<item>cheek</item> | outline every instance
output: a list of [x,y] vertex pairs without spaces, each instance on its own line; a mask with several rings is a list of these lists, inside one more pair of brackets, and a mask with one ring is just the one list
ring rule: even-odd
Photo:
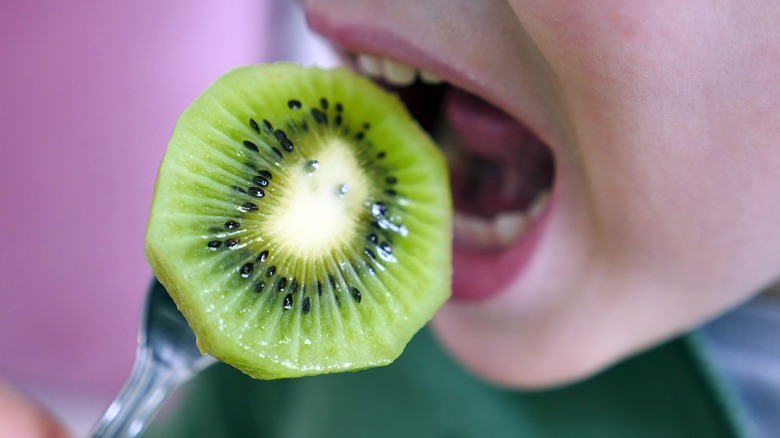
[[[780,70],[779,42],[765,36],[777,34],[759,12],[746,7],[730,9],[727,1],[715,5],[702,1],[634,1],[600,0],[583,5],[566,2],[518,1],[509,2],[556,74],[575,138],[564,153],[574,158],[583,180],[580,195],[586,197],[598,229],[601,250],[617,267],[654,270],[661,276],[674,272],[676,280],[700,279],[698,273],[731,272],[730,278],[756,283],[778,274],[768,261],[777,260],[780,243],[771,228],[780,218],[780,211],[771,187],[780,185],[780,157],[775,140],[780,137],[780,93],[776,84],[776,72]],[[737,275],[732,267],[742,260],[754,260],[764,257]],[[754,285],[730,283],[741,288]]]
[[780,233],[776,232],[780,217],[780,207],[774,187],[780,186],[780,161],[776,154],[760,154],[761,147],[721,148],[699,143],[699,147],[683,151],[662,147],[649,147],[631,154],[607,153],[593,160],[594,175],[591,179],[594,193],[592,207],[601,226],[598,238],[599,246],[609,264],[621,271],[641,270],[668,283],[712,292],[755,291],[780,274]]
[[[771,15],[762,22],[760,14],[749,17],[718,9],[725,1],[709,7],[695,1],[678,2],[594,1],[585,6],[535,0],[510,1],[519,20],[551,68],[565,108],[564,126],[572,137],[557,150],[557,172],[573,183],[565,185],[569,210],[566,234],[555,234],[565,252],[554,253],[575,267],[558,266],[537,283],[518,283],[497,301],[479,306],[445,307],[433,323],[444,343],[472,370],[501,384],[530,385],[557,383],[580,377],[634,351],[688,329],[723,311],[780,276],[780,204],[776,189],[780,184],[780,90],[776,85],[780,52],[747,41],[762,41],[762,35],[774,35]],[[538,297],[548,306],[527,307],[529,289]],[[571,254],[578,242],[583,251]]]
[[718,44],[709,34],[712,26],[716,26],[721,12],[699,0],[674,1],[664,0],[649,2],[638,0],[598,0],[586,3],[531,1],[510,1],[523,26],[553,67],[563,90],[570,97],[585,97],[593,102],[600,101],[605,105],[612,99],[636,99],[643,90],[636,86],[659,76],[666,77],[693,73],[690,69],[698,64],[687,58],[694,45]]
[[640,44],[645,37],[649,24],[635,18],[646,14],[642,13],[642,3],[635,5],[630,2],[618,2],[611,0],[601,0],[585,4],[562,2],[527,1],[510,1],[519,19],[559,75],[564,77],[583,76],[589,78],[590,82],[609,81],[619,70],[627,74],[626,67],[633,71],[630,63],[621,55],[626,45]]

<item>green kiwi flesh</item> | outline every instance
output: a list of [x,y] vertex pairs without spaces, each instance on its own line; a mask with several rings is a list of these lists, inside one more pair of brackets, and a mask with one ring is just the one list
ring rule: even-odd
[[445,159],[395,96],[346,69],[323,70],[288,64],[272,64],[237,68],[217,80],[184,111],[177,123],[158,173],[145,242],[147,260],[193,329],[201,350],[255,378],[272,379],[361,369],[388,364],[398,357],[412,336],[429,321],[450,294],[451,268],[451,204]]

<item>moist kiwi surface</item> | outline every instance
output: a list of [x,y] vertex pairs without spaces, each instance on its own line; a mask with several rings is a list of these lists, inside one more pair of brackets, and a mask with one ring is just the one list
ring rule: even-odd
[[450,295],[451,205],[445,160],[395,96],[345,69],[323,70],[288,64],[272,64],[235,69],[216,81],[185,110],[178,121],[159,170],[146,236],[145,252],[154,272],[174,299],[195,333],[201,350],[255,377],[269,379],[361,369],[390,363]]

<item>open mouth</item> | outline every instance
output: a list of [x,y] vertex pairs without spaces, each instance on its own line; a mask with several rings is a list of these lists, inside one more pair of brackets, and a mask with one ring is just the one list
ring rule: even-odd
[[[545,84],[538,81],[539,90],[530,89],[537,79],[532,69],[501,75],[502,65],[518,67],[515,63],[501,60],[492,52],[483,55],[472,46],[463,46],[463,54],[458,48],[464,41],[457,35],[447,34],[446,41],[425,32],[405,32],[406,26],[423,25],[425,20],[410,13],[391,13],[394,9],[387,6],[389,16],[371,17],[375,12],[369,6],[351,9],[328,7],[329,2],[308,2],[306,6],[306,19],[310,28],[329,41],[345,65],[397,93],[415,118],[445,153],[449,165],[454,210],[452,299],[456,301],[480,302],[507,293],[533,295],[539,290],[534,286],[546,269],[550,253],[556,246],[553,229],[558,229],[568,204],[566,191],[561,189],[567,172],[556,163],[554,151],[561,148],[545,141],[560,141],[555,134],[557,127],[547,105],[535,110],[532,105],[545,105],[545,99],[554,97],[544,91]],[[395,18],[407,24],[399,27],[393,24]]]
[[397,92],[415,118],[445,152],[450,170],[454,210],[454,242],[457,247],[476,252],[499,253],[517,245],[546,209],[555,173],[554,159],[551,150],[523,124],[485,100],[447,83],[431,72],[413,67],[391,59],[366,54],[342,53],[342,59],[354,69],[385,87]]

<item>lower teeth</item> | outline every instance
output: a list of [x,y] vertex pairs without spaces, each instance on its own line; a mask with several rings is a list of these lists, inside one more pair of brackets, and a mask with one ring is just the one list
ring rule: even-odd
[[526,211],[503,212],[490,219],[456,212],[453,219],[454,239],[456,245],[484,251],[500,251],[511,247],[524,236],[530,225],[537,220],[545,209],[550,195],[546,192],[540,192]]
[[[542,215],[548,203],[550,188],[540,189],[529,204],[520,210],[510,210],[499,212],[489,219],[482,215],[470,214],[456,210],[453,219],[454,242],[457,246],[482,251],[498,252],[510,248],[524,236],[532,224]],[[443,117],[439,117],[434,123],[430,131],[436,142],[444,154],[451,170],[458,167],[465,162],[469,162],[473,159],[462,139],[456,134]],[[503,196],[510,199],[517,196],[521,182],[511,177],[504,177],[500,188]],[[501,169],[504,173],[514,171],[510,169]]]

